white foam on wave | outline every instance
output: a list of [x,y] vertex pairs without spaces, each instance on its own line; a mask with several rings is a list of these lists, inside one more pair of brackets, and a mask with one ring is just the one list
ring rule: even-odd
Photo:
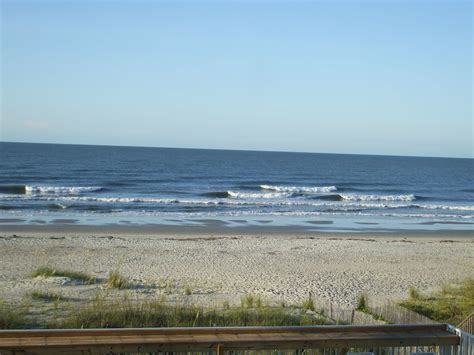
[[346,194],[340,194],[343,200],[352,201],[412,201],[416,199],[415,195],[413,194],[399,195],[368,195]]
[[[178,199],[166,198],[150,198],[142,197],[138,198],[134,197],[85,197],[69,196],[67,197],[61,197],[60,200],[71,201],[98,202],[107,203],[167,203],[179,203]],[[53,197],[49,199],[54,199]]]
[[323,193],[332,192],[337,190],[336,186],[318,186],[314,187],[296,186],[288,186],[268,185],[260,185],[260,188],[265,190],[269,190],[281,192],[302,193]]
[[474,206],[463,206],[445,205],[414,205],[420,208],[432,209],[449,210],[468,211],[474,211]]
[[62,186],[37,186],[25,185],[25,192],[28,194],[56,194],[77,195],[86,192],[100,191],[103,187],[91,186],[74,186],[70,187]]
[[275,197],[280,197],[286,195],[290,196],[292,194],[278,193],[270,193],[266,194],[258,193],[234,193],[235,198],[225,199],[185,199],[165,198],[143,197],[121,197],[77,196],[27,195],[0,195],[0,201],[22,201],[26,200],[41,201],[50,201],[57,204],[61,208],[69,208],[70,203],[77,202],[105,203],[110,204],[119,203],[172,204],[209,205],[229,205],[271,207],[283,206],[303,208],[317,208],[321,212],[325,211],[318,208],[327,208],[331,211],[350,211],[375,209],[380,210],[391,210],[410,209],[469,212],[474,211],[474,205],[450,205],[430,204],[408,203],[410,200],[405,201],[400,199],[389,199],[383,200],[379,198],[370,200],[368,199],[358,199],[329,202],[317,202],[313,200],[275,199]]
[[287,193],[278,192],[272,193],[253,193],[241,192],[227,191],[230,197],[236,198],[247,199],[269,199],[283,197],[289,196],[289,194]]

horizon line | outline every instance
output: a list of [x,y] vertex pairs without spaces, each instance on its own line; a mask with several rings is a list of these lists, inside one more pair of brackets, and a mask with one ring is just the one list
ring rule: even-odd
[[316,154],[339,155],[373,156],[388,157],[422,158],[454,159],[474,159],[474,157],[458,157],[446,156],[442,157],[438,156],[420,155],[410,155],[388,154],[360,153],[345,153],[323,152],[296,151],[278,150],[241,149],[217,148],[185,147],[154,146],[138,145],[130,145],[108,144],[99,144],[77,143],[66,143],[44,142],[36,142],[8,141],[0,140],[0,143],[27,144],[64,145],[87,146],[110,147],[137,148],[164,149],[202,150],[219,151],[236,151],[251,152],[274,153],[304,154]]

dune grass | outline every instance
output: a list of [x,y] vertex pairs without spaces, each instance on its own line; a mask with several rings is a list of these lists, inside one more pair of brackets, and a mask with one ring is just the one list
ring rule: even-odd
[[460,323],[464,318],[474,311],[474,278],[469,278],[458,284],[445,285],[439,290],[430,294],[426,295],[415,289],[410,289],[408,299],[400,302],[400,305],[430,318],[436,321],[448,323],[456,325]]
[[36,290],[32,290],[29,294],[32,299],[46,301],[57,301],[64,300],[64,298],[61,294],[50,291]]
[[62,270],[47,266],[41,266],[36,269],[32,272],[32,277],[39,277],[37,276],[46,277],[67,277],[73,280],[79,281],[85,284],[94,284],[98,282],[97,278],[95,276],[81,272],[74,271],[70,270]]
[[368,306],[368,302],[367,295],[362,293],[363,294],[359,294],[357,298],[357,303],[356,310],[367,313],[369,312]]
[[10,329],[25,328],[27,324],[26,315],[27,311],[24,306],[18,305],[13,305],[5,303],[3,300],[0,300],[0,329]]
[[315,304],[311,293],[309,293],[308,298],[307,298],[303,301],[302,306],[303,310],[309,311],[307,310],[314,311],[315,311]]
[[120,273],[120,272],[116,270],[109,273],[107,281],[108,286],[112,288],[122,289],[126,289],[131,287],[132,285],[128,278],[121,274]]
[[135,301],[125,298],[120,301],[112,301],[98,297],[91,302],[71,312],[68,317],[64,317],[58,322],[50,325],[62,328],[91,328],[114,327],[165,327],[230,326],[271,326],[324,324],[324,320],[320,318],[309,316],[298,310],[278,307],[263,306],[259,307],[235,306],[226,305],[222,308],[206,308],[201,306],[185,303],[168,304],[163,298],[150,301]]
[[192,290],[190,286],[186,286],[184,290],[185,295],[189,296],[190,295],[192,294]]

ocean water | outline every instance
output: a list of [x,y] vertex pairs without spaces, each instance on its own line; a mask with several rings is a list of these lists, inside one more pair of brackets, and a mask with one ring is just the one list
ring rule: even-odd
[[344,221],[351,221],[351,226],[385,225],[394,228],[418,225],[424,228],[441,225],[446,229],[470,229],[474,221],[474,159],[464,159],[268,152],[185,149],[39,144],[0,143],[0,218],[9,221],[19,220],[71,218],[108,223],[112,220],[157,221],[178,219],[212,218],[266,221],[270,223],[281,221],[289,225],[322,221],[344,225]]

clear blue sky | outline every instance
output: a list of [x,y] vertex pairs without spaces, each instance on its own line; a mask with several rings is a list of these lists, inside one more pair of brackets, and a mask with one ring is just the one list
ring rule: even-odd
[[381,154],[473,157],[472,88],[472,5],[470,1],[256,1],[77,1],[2,0],[1,82],[2,94],[1,140],[8,141],[157,146]]

